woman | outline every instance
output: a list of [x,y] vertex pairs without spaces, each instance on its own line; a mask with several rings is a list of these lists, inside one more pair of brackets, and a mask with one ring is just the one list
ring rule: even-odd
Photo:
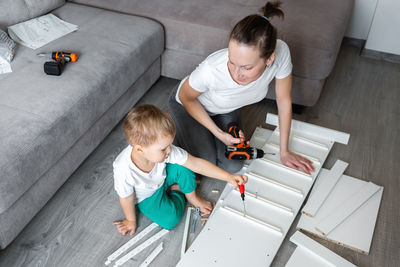
[[169,102],[169,109],[177,127],[176,142],[194,156],[206,159],[231,172],[235,172],[241,169],[243,161],[229,160],[224,155],[226,146],[241,142],[244,138],[243,132],[240,132],[240,138],[234,138],[227,132],[227,125],[231,122],[237,122],[240,126],[240,107],[261,101],[267,95],[269,83],[275,78],[276,99],[278,108],[280,133],[280,157],[283,164],[296,169],[300,168],[307,173],[314,170],[311,161],[289,151],[288,144],[292,112],[291,90],[292,84],[292,66],[289,49],[285,42],[277,39],[277,32],[268,19],[274,16],[283,17],[283,13],[279,8],[280,2],[268,3],[261,9],[263,15],[252,14],[246,17],[237,23],[231,33],[228,47],[212,54],[206,59],[187,77],[183,80],[172,93]]

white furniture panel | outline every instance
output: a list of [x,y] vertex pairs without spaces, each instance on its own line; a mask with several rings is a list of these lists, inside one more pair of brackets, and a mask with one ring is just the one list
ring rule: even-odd
[[331,210],[329,215],[317,223],[315,229],[325,235],[329,234],[333,230],[341,224],[344,220],[358,209],[362,205],[372,197],[380,188],[380,187],[370,182],[363,186],[360,190],[353,195],[346,199],[341,200],[344,201],[332,210]]
[[[316,159],[321,163],[316,166],[316,171],[310,175],[298,170],[289,169],[280,162],[279,152],[275,148],[276,155],[265,155],[263,159],[253,160],[247,168],[241,171],[249,175],[249,181],[246,185],[246,190],[252,194],[246,197],[246,213],[243,212],[243,204],[239,193],[228,183],[206,225],[191,246],[184,255],[177,266],[189,266],[193,267],[214,266],[266,266],[270,265],[313,183],[335,140],[346,144],[350,136],[344,133],[313,125],[293,120],[292,127],[296,137],[291,138],[290,149],[294,147],[301,153],[306,154]],[[271,142],[279,145],[279,131],[277,127],[272,135],[267,132],[263,142],[262,139],[263,130],[256,130],[257,137],[250,139],[261,146],[267,151],[264,145]],[[267,121],[277,126],[277,116],[268,114]],[[259,196],[269,201],[261,201],[255,198]]]
[[[337,143],[347,144],[350,137],[349,133],[346,133],[331,129],[315,125],[308,123],[295,120],[292,120],[291,127],[291,135],[298,133],[304,134],[305,137],[310,136],[309,140],[310,139],[315,142],[319,140],[322,143],[326,142],[328,143],[339,142]],[[278,116],[274,114],[268,113],[267,116],[266,123],[279,127],[279,123]]]
[[[318,185],[321,187],[316,190],[312,191],[308,200],[302,211],[305,214],[309,216],[314,217],[318,210],[330,193],[333,188],[334,187],[348,165],[349,164],[340,160],[337,160],[329,173],[329,179],[325,183]],[[316,187],[316,185],[313,186]]]
[[158,255],[163,249],[163,242],[161,242],[148,256],[144,261],[139,267],[147,267]]
[[296,231],[289,240],[297,245],[296,249],[285,266],[288,267],[311,266],[321,267],[324,266],[331,267],[335,266],[340,267],[352,267],[356,265],[354,265],[328,249],[317,242],[298,231]]
[[[325,236],[318,232],[315,228],[321,220],[331,215],[332,211],[345,199],[349,199],[358,193],[368,182],[363,181],[346,175],[342,175],[338,182],[316,214],[314,218],[304,215],[301,216],[297,226],[298,229],[303,230],[357,251],[367,254],[369,253],[375,226],[383,191],[383,187],[379,187],[378,191],[343,221],[335,228]],[[329,179],[329,170],[322,169],[314,187],[316,190]]]

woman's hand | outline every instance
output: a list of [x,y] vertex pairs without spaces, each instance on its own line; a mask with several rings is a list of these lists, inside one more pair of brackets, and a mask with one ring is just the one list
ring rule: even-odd
[[230,134],[226,132],[221,131],[216,137],[222,142],[226,145],[229,146],[233,146],[234,144],[238,144],[245,140],[245,138],[244,134],[242,130],[240,130],[239,133],[239,138],[236,138],[234,137]]
[[125,220],[113,222],[114,226],[115,224],[120,234],[124,235],[129,231],[130,231],[130,235],[132,235],[135,233],[136,229],[136,221],[128,221],[127,219],[123,219]]
[[312,162],[308,159],[289,151],[281,153],[281,162],[285,165],[294,169],[298,169],[301,168],[305,173],[310,174],[311,170],[313,173],[315,170],[313,166],[312,167]]

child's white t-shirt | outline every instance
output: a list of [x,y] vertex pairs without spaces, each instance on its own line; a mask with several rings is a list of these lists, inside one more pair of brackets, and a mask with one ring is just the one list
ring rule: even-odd
[[[262,75],[257,80],[245,85],[238,85],[232,78],[227,67],[228,59],[228,48],[217,51],[206,58],[189,76],[189,83],[191,87],[197,91],[202,93],[198,98],[199,101],[207,111],[213,114],[225,114],[247,105],[261,101],[266,95],[268,91],[268,87],[273,78],[282,79],[288,76],[292,71],[292,67],[290,51],[287,45],[284,41],[278,39],[275,50],[276,56],[272,65],[266,68]],[[180,83],[176,96],[176,101],[181,104],[178,94],[182,85],[187,78],[186,76]]]
[[114,187],[120,197],[125,198],[129,196],[135,191],[135,204],[139,203],[143,200],[152,195],[162,186],[166,177],[166,163],[174,163],[182,165],[187,161],[188,153],[184,150],[171,144],[171,151],[167,159],[161,163],[156,163],[153,169],[148,174],[142,171],[132,162],[131,158],[132,146],[127,146],[117,157],[113,162],[114,180]]

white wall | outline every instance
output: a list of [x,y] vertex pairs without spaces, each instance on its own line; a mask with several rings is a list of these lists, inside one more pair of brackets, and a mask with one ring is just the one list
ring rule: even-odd
[[[355,0],[354,4],[353,11],[345,36],[353,38],[366,40],[367,39],[370,28],[374,14],[377,3],[377,0]],[[393,0],[398,1],[400,0]]]
[[369,33],[365,47],[367,49],[389,53],[393,54],[400,55],[400,0],[378,0],[378,4],[376,10]]

